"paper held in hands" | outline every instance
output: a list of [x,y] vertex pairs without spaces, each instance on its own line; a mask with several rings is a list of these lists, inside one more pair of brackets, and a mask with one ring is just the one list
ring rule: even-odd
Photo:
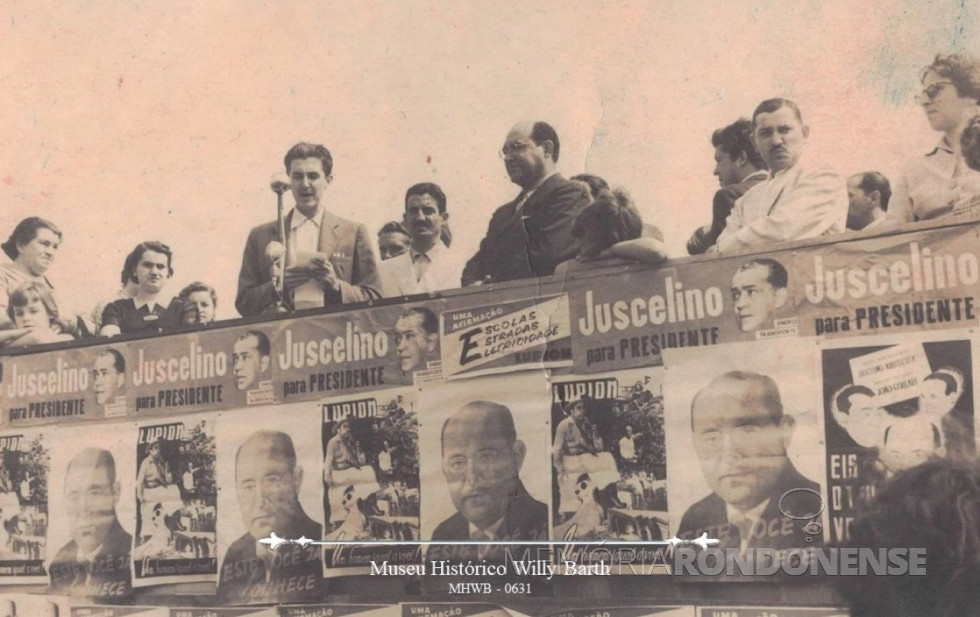
[[[293,289],[293,307],[297,310],[324,307],[324,285],[320,280],[311,277],[308,281]],[[330,255],[319,252],[296,252],[293,267],[307,267],[313,272],[317,271],[325,263],[330,263]]]

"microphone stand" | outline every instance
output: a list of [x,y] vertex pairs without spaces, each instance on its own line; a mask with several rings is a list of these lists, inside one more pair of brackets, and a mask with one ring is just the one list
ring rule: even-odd
[[289,188],[289,184],[277,174],[270,183],[270,187],[277,195],[277,211],[278,233],[284,249],[283,254],[279,257],[275,285],[277,296],[277,302],[269,312],[274,313],[287,313],[291,310],[286,304],[284,295],[285,291],[285,284],[284,280],[287,257],[289,253],[288,238],[285,227],[283,197],[284,192]]

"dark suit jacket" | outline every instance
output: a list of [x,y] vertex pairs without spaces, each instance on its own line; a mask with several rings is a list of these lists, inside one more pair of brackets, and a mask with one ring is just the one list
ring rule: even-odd
[[492,283],[552,275],[557,265],[578,254],[579,245],[571,232],[575,217],[589,202],[588,192],[578,184],[569,181],[555,173],[537,188],[522,208],[519,214],[515,212],[516,200],[502,206],[495,211],[479,250],[468,262],[463,271],[462,282],[464,286],[491,276]]
[[[809,521],[786,518],[779,510],[779,501],[783,494],[792,489],[804,488],[819,491],[819,485],[802,476],[791,463],[788,462],[770,494],[768,503],[761,516],[765,529],[760,523],[756,523],[747,548],[773,548],[779,550],[794,548],[805,548],[822,545],[822,536],[818,534],[806,534],[804,528]],[[675,535],[682,539],[691,539],[706,532],[709,538],[716,538],[722,541],[720,546],[735,548],[728,540],[731,535],[731,526],[728,521],[725,502],[717,494],[713,493],[691,506],[684,515]],[[783,501],[783,510],[795,516],[805,516],[817,513],[821,507],[816,495],[802,491],[797,491]],[[810,543],[805,542],[808,535],[813,538]]]
[[[246,532],[229,547],[221,566],[217,593],[221,605],[278,602],[296,602],[316,598],[322,591],[322,564],[319,546],[282,545],[275,552],[276,558],[267,579],[265,561],[258,557],[256,539]],[[282,538],[296,540],[303,536],[312,540],[321,540],[323,527],[308,517],[301,509],[297,519],[285,529],[275,529],[276,534]]]
[[716,243],[718,237],[724,229],[728,218],[736,201],[753,186],[766,178],[760,174],[742,182],[728,185],[719,189],[713,197],[712,212],[712,223],[708,226],[697,229],[687,243],[687,248],[689,255],[704,254],[708,249]]
[[130,596],[132,592],[131,583],[131,554],[132,536],[120,527],[118,520],[115,520],[109,530],[105,541],[91,563],[86,584],[86,566],[77,561],[78,546],[74,539],[59,550],[50,566],[51,592],[75,596],[96,597],[108,602]]
[[[520,483],[515,496],[511,498],[506,510],[503,521],[497,533],[497,538],[501,543],[513,540],[548,540],[548,509],[547,505],[534,499]],[[458,512],[437,526],[432,535],[432,541],[462,541],[469,540],[469,522]],[[427,559],[477,559],[477,551],[476,547],[450,545],[432,545],[427,555]],[[499,561],[504,557],[503,545],[499,548],[493,547],[485,558],[489,561]],[[507,548],[512,556],[519,559],[527,547],[508,544]],[[536,555],[533,546],[531,555]]]
[[[340,291],[325,291],[325,305],[359,302],[380,297],[380,281],[374,256],[366,227],[362,224],[348,221],[325,211],[322,220],[318,250],[329,255],[339,281]],[[252,228],[244,252],[239,276],[236,307],[241,315],[248,316],[260,314],[277,303],[277,295],[270,274],[272,263],[265,254],[266,246],[274,240],[280,242],[277,220]],[[286,215],[285,225],[288,233],[292,212]]]

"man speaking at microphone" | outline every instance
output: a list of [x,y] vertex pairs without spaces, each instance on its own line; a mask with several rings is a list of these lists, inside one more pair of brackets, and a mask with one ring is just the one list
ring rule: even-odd
[[[273,221],[251,229],[245,248],[239,277],[236,307],[242,316],[257,315],[275,308],[281,299],[286,307],[293,310],[364,301],[380,297],[380,286],[374,254],[370,246],[366,226],[345,220],[325,210],[321,203],[323,195],[332,180],[332,156],[324,145],[301,142],[295,145],[286,153],[284,161],[289,178],[289,187],[297,204],[283,219],[287,243],[280,237],[278,221]],[[280,259],[286,259],[280,286],[277,282]]]

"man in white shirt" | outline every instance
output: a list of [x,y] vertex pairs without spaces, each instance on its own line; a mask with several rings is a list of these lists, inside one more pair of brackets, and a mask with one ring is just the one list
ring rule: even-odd
[[728,252],[758,250],[774,243],[818,237],[822,235],[841,233],[845,230],[848,202],[845,182],[835,171],[825,168],[810,168],[800,162],[808,139],[809,127],[804,124],[798,106],[790,100],[777,98],[763,101],[753,113],[753,134],[757,149],[771,171],[771,178],[752,187],[736,203],[716,244],[710,251]]
[[847,189],[849,201],[849,207],[847,219],[847,230],[868,230],[880,228],[886,225],[888,204],[892,194],[890,183],[884,175],[878,172],[871,171],[852,175],[847,182]]
[[393,297],[436,292],[441,290],[458,288],[462,269],[459,261],[455,259],[440,237],[449,218],[446,195],[438,185],[431,183],[420,183],[409,188],[405,197],[404,226],[410,235],[411,241],[409,250],[399,255],[383,261],[379,265],[383,296]]

